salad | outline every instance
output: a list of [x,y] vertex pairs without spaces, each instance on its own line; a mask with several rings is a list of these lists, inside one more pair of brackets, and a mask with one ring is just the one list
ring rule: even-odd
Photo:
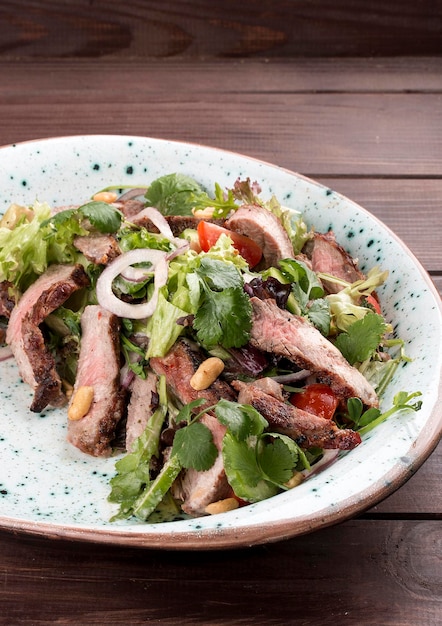
[[109,484],[109,500],[117,505],[113,520],[135,517],[144,521],[160,510],[170,517],[211,515],[256,502],[297,486],[314,472],[360,444],[364,435],[399,410],[420,410],[419,392],[398,391],[388,409],[381,408],[383,395],[398,365],[407,361],[405,347],[383,315],[377,289],[387,280],[388,272],[374,266],[365,275],[331,232],[319,233],[297,211],[283,207],[275,197],[263,198],[258,183],[238,179],[230,190],[216,184],[211,194],[193,179],[177,172],[158,178],[145,187],[133,189],[109,187],[78,206],[55,208],[36,201],[32,207],[13,204],[0,220],[0,323],[1,359],[15,357],[21,378],[34,390],[30,411],[40,412],[47,406],[67,406],[68,442],[93,457],[116,455],[115,473]]

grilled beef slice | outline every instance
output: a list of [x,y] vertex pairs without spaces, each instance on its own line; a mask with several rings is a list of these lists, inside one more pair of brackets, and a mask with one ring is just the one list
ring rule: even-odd
[[[213,466],[207,471],[186,470],[179,478],[179,484],[175,485],[175,491],[183,501],[182,508],[186,513],[196,516],[204,515],[206,506],[211,503],[228,497],[232,492],[225,475],[221,450],[221,444],[226,429],[215,417],[206,413],[201,420],[212,432],[214,442],[218,449],[218,456]],[[218,378],[207,390],[197,391],[190,386],[190,380],[203,358],[200,352],[195,350],[184,340],[179,340],[164,358],[155,357],[150,359],[150,366],[159,375],[165,375],[169,387],[177,398],[184,404],[199,398],[203,398],[207,400],[206,406],[214,405],[220,398],[234,400],[236,395],[228,384]]]
[[123,415],[124,403],[124,394],[120,386],[119,318],[98,305],[89,305],[84,310],[81,321],[82,333],[79,359],[74,390],[71,400],[71,406],[75,399],[76,392],[81,386],[93,387],[93,399],[88,411],[81,419],[68,421],[68,441],[84,452],[93,456],[109,456],[112,450],[111,445],[114,438],[117,425]]
[[331,420],[316,416],[303,410],[297,408],[283,401],[281,392],[271,390],[269,394],[268,382],[263,386],[260,380],[250,383],[246,383],[239,381],[235,381],[231,384],[239,391],[238,402],[251,405],[264,416],[274,430],[291,437],[303,448],[318,447],[326,449],[333,449],[350,450],[357,446],[361,441],[360,435],[351,429],[339,429],[335,423]]
[[286,258],[293,258],[294,254],[293,247],[285,230],[276,216],[266,209],[262,207],[249,205],[242,206],[225,222],[225,226],[231,230],[247,236],[254,240],[262,249],[265,263],[265,267],[277,266],[279,260]]
[[135,376],[130,386],[130,400],[127,409],[126,436],[126,451],[131,452],[134,441],[143,433],[152,414],[155,410],[158,404],[157,391],[157,385],[158,377],[152,372],[148,372],[145,379]]
[[262,300],[252,296],[253,320],[250,343],[262,351],[276,354],[287,358],[301,368],[307,369],[316,375],[318,379],[330,385],[339,398],[359,397],[366,406],[377,407],[379,403],[378,398],[373,388],[359,371],[348,363],[338,349],[304,318],[294,315],[287,311],[280,309],[272,299]]
[[12,350],[22,379],[34,389],[34,398],[30,408],[33,412],[41,412],[47,405],[60,406],[65,404],[67,400],[61,388],[61,380],[56,370],[54,358],[45,345],[43,335],[39,326],[49,314],[64,303],[72,293],[88,284],[89,280],[81,265],[53,265],[26,290],[15,308],[11,312],[6,339]]
[[207,400],[207,405],[198,406],[198,411],[203,410],[204,406],[209,406],[214,404],[221,398],[225,398],[231,400],[235,400],[236,396],[229,384],[222,380],[216,379],[207,389],[199,391],[194,390],[190,385],[190,380],[204,358],[202,354],[199,350],[195,349],[184,339],[180,339],[174,345],[165,357],[154,357],[150,359],[149,365],[157,375],[165,375],[168,386],[181,403],[186,404],[194,400],[202,398]]
[[[302,251],[310,260],[312,269],[316,272],[326,273],[351,283],[364,278],[364,274],[357,268],[357,263],[347,252],[343,247],[338,244],[332,231],[323,234],[315,233],[313,238],[306,243]],[[337,293],[343,289],[343,286],[329,281],[322,281],[325,289],[328,293]]]
[[3,318],[9,319],[12,311],[15,305],[15,299],[10,294],[10,292],[13,288],[13,284],[5,279],[4,281],[0,282],[0,317],[5,317]]
[[222,442],[226,429],[215,417],[208,413],[201,417],[201,423],[205,424],[212,433],[214,443],[218,450],[218,454],[214,463],[210,469],[206,471],[197,471],[191,468],[185,471],[181,479],[180,489],[183,500],[182,508],[185,513],[194,516],[200,516],[206,514],[205,510],[208,505],[231,496],[232,490],[227,480],[224,469],[222,453]]
[[79,251],[83,253],[87,260],[98,265],[106,265],[122,253],[121,252],[116,240],[112,235],[102,234],[96,234],[98,235],[78,236],[74,239],[74,245]]

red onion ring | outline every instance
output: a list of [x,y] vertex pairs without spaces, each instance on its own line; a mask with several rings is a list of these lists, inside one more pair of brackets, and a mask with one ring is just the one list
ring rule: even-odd
[[[131,319],[143,319],[151,316],[157,307],[159,289],[166,284],[168,276],[168,265],[165,252],[158,250],[145,248],[132,250],[119,256],[107,266],[98,279],[96,289],[97,297],[99,304],[119,317],[123,317]],[[124,302],[116,297],[112,289],[112,283],[115,278],[133,264],[148,262],[153,266],[148,269],[154,273],[154,291],[149,301],[141,304],[133,304]]]
[[173,234],[169,224],[163,215],[155,207],[148,207],[143,209],[131,218],[131,220],[134,224],[147,218],[158,229],[161,234],[175,245],[179,247],[183,240],[175,237]]

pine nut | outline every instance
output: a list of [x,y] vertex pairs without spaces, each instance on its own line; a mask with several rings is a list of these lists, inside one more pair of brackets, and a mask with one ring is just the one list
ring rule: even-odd
[[224,362],[217,357],[211,357],[202,362],[190,380],[190,386],[194,389],[198,391],[207,389],[217,378],[220,375],[224,368]]
[[110,204],[116,201],[118,197],[116,193],[112,192],[104,191],[102,191],[95,194],[92,199],[97,202],[104,202]]
[[238,501],[234,498],[225,498],[227,499],[220,500],[210,504],[205,507],[205,512],[211,515],[216,514],[222,513],[237,509],[239,505]]
[[74,392],[68,412],[68,418],[74,421],[82,419],[88,412],[92,403],[93,398],[94,394],[94,388],[91,386],[81,386]]
[[301,472],[295,471],[291,478],[284,485],[290,489],[294,488],[302,483],[304,478],[303,474]]

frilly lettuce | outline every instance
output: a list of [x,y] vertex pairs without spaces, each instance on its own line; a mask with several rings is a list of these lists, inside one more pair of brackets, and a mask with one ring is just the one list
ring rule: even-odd
[[[326,295],[326,298],[329,304],[332,317],[332,323],[338,331],[342,331],[346,332],[351,325],[357,320],[361,319],[371,310],[360,304],[362,298],[369,295],[378,287],[384,283],[388,275],[388,271],[382,271],[376,266],[369,271],[366,278],[356,281],[351,284],[344,281],[333,278],[333,282],[338,282],[346,285],[339,293]],[[329,279],[331,278],[328,274],[318,273],[320,279]]]
[[36,276],[44,272],[48,263],[48,243],[46,233],[40,228],[40,224],[50,216],[50,208],[48,204],[36,202],[31,217],[24,216],[12,229],[5,227],[0,227],[0,281],[8,280],[22,290],[29,285]]

